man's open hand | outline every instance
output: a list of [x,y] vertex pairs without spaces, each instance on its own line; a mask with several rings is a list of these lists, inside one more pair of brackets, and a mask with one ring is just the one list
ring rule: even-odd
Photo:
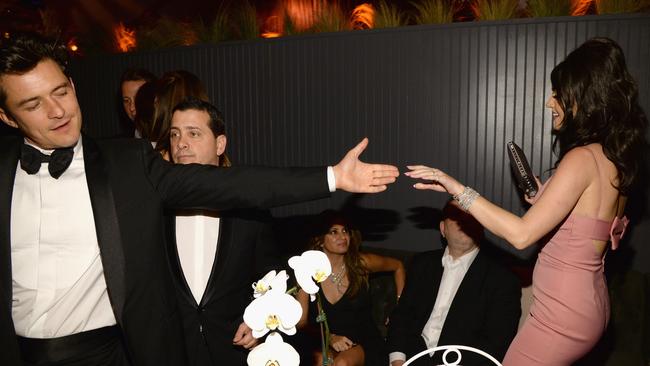
[[339,163],[333,167],[336,181],[336,188],[350,192],[357,193],[376,193],[386,190],[387,184],[394,183],[399,173],[397,167],[391,165],[377,164],[370,164],[360,161],[359,157],[368,145],[368,139],[364,138],[359,144],[349,151]]

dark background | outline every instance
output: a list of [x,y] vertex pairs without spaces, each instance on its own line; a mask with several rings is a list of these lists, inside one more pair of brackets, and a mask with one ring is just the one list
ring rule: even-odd
[[[84,116],[85,131],[92,136],[112,136],[120,133],[117,93],[119,76],[126,67],[145,67],[159,74],[172,69],[186,69],[198,75],[205,83],[213,102],[225,113],[229,142],[227,151],[236,163],[282,166],[333,164],[361,138],[368,135],[371,144],[363,157],[366,161],[392,163],[404,170],[406,164],[421,163],[444,169],[491,200],[521,215],[526,207],[514,185],[504,146],[511,139],[523,147],[535,172],[546,179],[553,162],[550,113],[543,106],[550,93],[549,71],[569,52],[591,36],[609,36],[620,43],[626,54],[629,68],[639,85],[641,106],[650,112],[650,15],[618,15],[515,20],[504,22],[457,23],[448,25],[333,33],[227,43],[89,58],[74,62],[72,70]],[[287,243],[297,242],[306,228],[306,217],[331,207],[349,209],[363,230],[366,246],[424,252],[441,246],[436,215],[448,196],[439,193],[413,191],[411,179],[402,176],[387,192],[377,195],[359,196],[337,193],[330,199],[275,209],[274,214],[284,220],[287,230],[283,232]],[[648,192],[647,184],[629,199],[628,212],[634,222],[619,251],[608,254],[608,263],[647,272],[650,267],[650,221],[647,214]],[[535,246],[519,253],[500,240],[491,238],[495,245],[521,258],[530,258],[536,251]]]

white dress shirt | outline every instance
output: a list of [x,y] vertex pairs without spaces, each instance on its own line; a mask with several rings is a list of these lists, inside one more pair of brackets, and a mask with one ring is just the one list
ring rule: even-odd
[[[464,277],[477,255],[479,251],[478,247],[471,251],[466,253],[459,258],[455,260],[449,253],[448,247],[446,247],[442,259],[442,264],[444,268],[434,307],[431,314],[422,331],[421,335],[428,349],[434,348],[437,346],[444,323],[452,302],[459,287]],[[391,352],[389,355],[389,363],[398,360],[406,360],[406,355],[401,352]]]
[[[81,138],[74,148],[73,159],[68,169],[57,179],[52,178],[48,171],[48,163],[43,163],[37,174],[29,175],[18,164],[13,188],[10,231],[12,271],[12,315],[17,335],[34,338],[48,338],[59,337],[117,324],[110,304],[102,266],[84,164]],[[51,154],[51,150],[38,149],[45,154]]]
[[[185,211],[181,214],[176,216],[176,237],[177,249],[182,270],[186,281],[196,302],[200,304],[211,274],[217,250],[220,220],[216,214],[206,211],[197,210],[195,211]],[[330,165],[327,169],[328,186],[331,193],[337,189],[333,169]]]
[[220,221],[219,217],[210,214],[206,212],[206,214],[182,215],[176,216],[176,240],[178,253],[183,273],[189,287],[197,303],[200,304],[208,282],[213,266],[217,249],[218,238]]

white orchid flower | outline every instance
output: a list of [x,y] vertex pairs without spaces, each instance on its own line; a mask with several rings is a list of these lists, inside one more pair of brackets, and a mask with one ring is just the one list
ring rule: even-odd
[[263,278],[252,284],[252,288],[254,289],[254,298],[257,298],[265,294],[268,290],[274,289],[282,292],[286,292],[286,281],[288,280],[288,276],[284,270],[276,274],[276,270],[272,270],[267,273]]
[[315,295],[319,290],[317,283],[325,281],[332,272],[330,263],[325,253],[315,250],[309,250],[298,256],[291,257],[288,262],[290,266],[294,271],[298,283],[303,290],[310,295],[311,301],[314,301]]
[[[283,332],[288,335],[292,335],[296,333],[296,325],[300,319],[302,314],[302,308],[299,302],[293,296],[289,295],[277,288],[272,289],[251,302],[245,310],[243,318],[245,323],[252,329],[252,335],[256,338],[260,338],[270,331],[278,330]],[[286,290],[286,278],[283,284]]]
[[273,332],[266,338],[265,342],[252,349],[247,358],[247,366],[299,366],[300,357],[296,350],[290,345],[284,342],[280,334]]

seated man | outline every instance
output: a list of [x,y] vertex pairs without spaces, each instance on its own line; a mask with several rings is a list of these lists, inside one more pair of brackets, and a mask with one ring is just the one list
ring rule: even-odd
[[[454,201],[448,201],[443,210],[443,219],[440,223],[440,231],[447,244],[445,249],[422,253],[414,257],[407,273],[407,282],[399,302],[391,316],[388,331],[388,345],[391,366],[401,366],[405,361],[422,351],[444,345],[462,345],[477,348],[501,360],[516,332],[521,311],[520,306],[521,288],[516,276],[493,261],[478,247],[483,237],[483,228],[473,217],[460,209]],[[463,351],[461,365],[494,365],[484,357],[469,351]],[[438,351],[432,356],[426,355],[419,358],[413,365],[424,365],[441,364],[442,352]],[[456,356],[452,354],[447,357],[447,362],[455,362]]]
[[[187,210],[174,212],[167,220],[169,256],[184,326],[189,365],[246,365],[247,350],[258,343],[250,329],[243,321],[242,317],[246,306],[250,303],[252,291],[251,284],[271,269],[279,267],[275,257],[277,252],[269,222],[270,214],[266,211],[249,209],[225,211]],[[231,165],[225,153],[226,144],[225,125],[221,113],[210,103],[194,98],[188,98],[177,105],[173,110],[170,134],[171,157],[174,163],[181,164],[195,163],[226,167]]]

